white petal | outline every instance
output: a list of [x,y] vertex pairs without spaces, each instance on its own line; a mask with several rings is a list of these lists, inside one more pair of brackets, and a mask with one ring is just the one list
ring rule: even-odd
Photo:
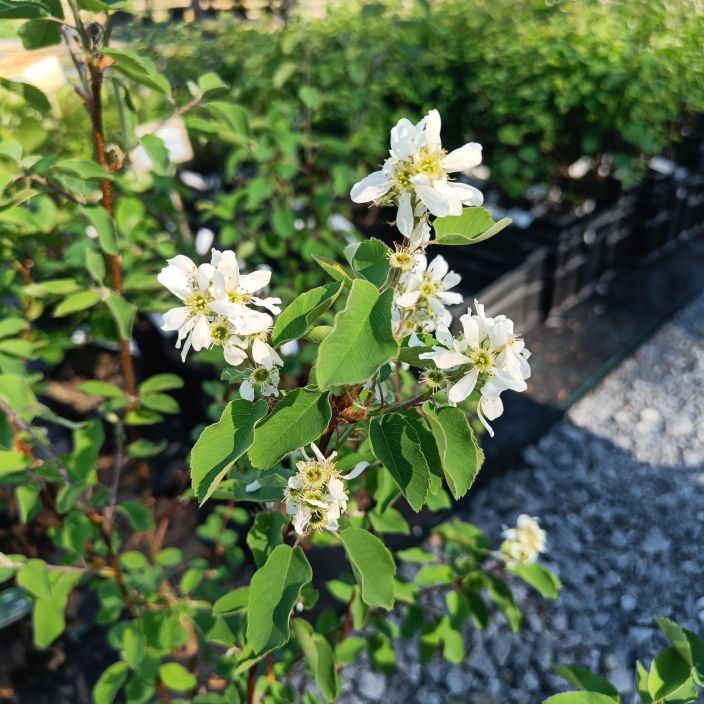
[[440,301],[446,305],[457,305],[462,303],[464,299],[462,295],[458,293],[452,292],[441,292],[436,295]]
[[481,409],[485,417],[489,420],[493,420],[502,415],[504,409],[502,401],[499,397],[491,397],[482,395],[480,402]]
[[235,367],[240,365],[247,357],[246,352],[236,345],[229,342],[223,345],[224,358],[227,363]]
[[443,345],[448,348],[452,348],[453,338],[448,328],[440,326],[437,330],[435,334],[435,338]]
[[255,480],[245,486],[245,492],[250,493],[256,491],[262,487],[261,483],[259,480]]
[[451,205],[445,194],[439,192],[429,185],[428,178],[420,175],[414,176],[411,180],[419,197],[428,209],[429,212],[439,217],[443,217],[451,214]]
[[480,144],[471,142],[464,145],[464,146],[454,150],[444,157],[441,163],[442,167],[449,173],[466,170],[474,167],[480,164],[482,160],[482,147]]
[[213,256],[211,260],[211,264],[215,265],[220,273],[228,280],[234,279],[233,285],[236,286],[239,278],[239,268],[237,259],[233,250],[226,250],[216,256],[216,250],[213,250]]
[[243,314],[236,321],[232,320],[238,334],[247,335],[263,332],[269,328],[272,324],[273,320],[271,316],[265,313],[244,308]]
[[241,383],[239,390],[240,396],[244,399],[251,401],[254,401],[254,388],[252,383],[248,378]]
[[190,282],[191,277],[185,273],[182,269],[176,266],[170,265],[161,270],[157,277],[158,282],[176,296],[182,300],[193,290]]
[[190,309],[187,307],[179,307],[177,308],[173,308],[164,313],[162,318],[163,322],[161,329],[165,331],[172,331],[179,330],[184,324],[189,315]]
[[385,194],[390,189],[391,184],[386,175],[383,171],[377,171],[369,175],[354,185],[351,191],[351,199],[357,203],[363,203],[376,200]]
[[478,348],[480,343],[479,334],[479,330],[476,318],[468,314],[466,314],[460,317],[460,321],[463,327],[464,338],[469,347],[473,349]]
[[431,235],[430,227],[426,220],[422,220],[413,230],[410,237],[410,248],[415,249],[424,245],[430,241]]
[[240,278],[239,286],[239,290],[249,293],[256,291],[268,285],[271,278],[271,271],[266,269],[261,269],[245,275]]
[[275,350],[263,341],[256,337],[252,344],[252,355],[255,362],[263,366],[267,369],[271,369],[276,364],[282,366],[283,362]]
[[453,187],[457,184],[437,180],[433,184],[436,191],[441,194],[446,198],[449,205],[449,214],[451,215],[458,216],[462,214],[462,202],[458,190]]
[[396,304],[400,307],[404,308],[407,307],[411,307],[416,304],[419,298],[420,294],[420,290],[415,290],[413,291],[409,291],[403,294],[396,299]]
[[421,347],[425,346],[422,340],[418,336],[415,332],[410,335],[407,344],[408,347]]
[[430,150],[435,151],[440,150],[442,146],[440,137],[441,125],[441,118],[437,109],[431,109],[426,116],[425,129],[425,143]]
[[462,203],[467,206],[479,206],[483,204],[484,196],[480,190],[467,184],[456,182],[449,182],[448,185],[455,193]]
[[461,379],[450,388],[448,395],[448,397],[452,402],[457,403],[461,402],[469,396],[475,388],[478,376],[477,370],[473,370]]
[[460,283],[462,277],[454,271],[451,271],[443,277],[443,284],[446,289],[450,289],[454,287]]
[[449,266],[443,256],[437,255],[433,260],[428,267],[427,273],[435,279],[442,279],[448,272]]
[[319,448],[315,443],[311,443],[311,448],[313,452],[317,459],[321,462],[325,462],[326,458],[325,456]]
[[414,128],[413,124],[406,118],[401,118],[391,130],[390,141],[391,152],[394,157],[402,160],[408,158],[411,154],[414,147],[412,139]]
[[411,194],[408,192],[403,192],[400,197],[397,215],[396,226],[404,237],[410,238],[413,232],[414,222],[413,212],[411,202]]
[[436,366],[440,369],[449,369],[460,365],[469,364],[470,362],[469,358],[462,354],[455,352],[445,351],[447,352],[441,352],[438,356],[434,358]]
[[214,275],[215,270],[210,263],[203,263],[198,267],[197,274],[198,287],[203,290],[209,287]]
[[277,297],[268,297],[263,299],[257,297],[253,297],[252,301],[254,304],[265,308],[275,315],[281,314],[281,299]]
[[343,479],[347,480],[351,480],[359,476],[370,463],[363,461],[357,464],[350,472],[342,477]]
[[206,347],[211,343],[211,336],[210,325],[207,319],[204,315],[199,315],[196,320],[193,330],[192,337],[192,345],[194,350],[197,351]]
[[177,268],[189,276],[195,275],[197,267],[193,261],[188,257],[184,255],[176,255],[176,256],[167,260],[168,264]]

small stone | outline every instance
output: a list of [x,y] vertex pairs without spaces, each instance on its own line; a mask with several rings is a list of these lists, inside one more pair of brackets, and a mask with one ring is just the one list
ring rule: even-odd
[[363,696],[372,701],[380,701],[384,695],[386,688],[386,678],[383,674],[370,670],[365,670],[362,674],[358,684],[360,692]]
[[669,551],[671,547],[671,542],[665,536],[659,528],[653,527],[649,532],[643,541],[641,547],[649,555],[653,555]]
[[460,669],[456,667],[451,669],[447,676],[446,681],[448,688],[453,695],[458,696],[466,692],[467,688],[471,681],[469,678],[463,677]]
[[659,412],[653,408],[645,408],[640,412],[639,417],[640,421],[637,427],[642,432],[650,432],[662,430],[664,426],[664,422]]
[[634,611],[637,605],[637,601],[635,597],[630,594],[624,594],[620,600],[621,609],[628,612]]

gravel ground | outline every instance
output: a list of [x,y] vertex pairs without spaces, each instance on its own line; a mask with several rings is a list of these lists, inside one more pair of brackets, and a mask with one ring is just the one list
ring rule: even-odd
[[578,404],[538,444],[526,450],[520,467],[487,483],[477,492],[465,517],[498,541],[502,525],[511,524],[522,511],[539,517],[550,538],[545,562],[561,576],[564,587],[558,602],[548,602],[520,587],[514,590],[525,612],[522,632],[513,636],[499,615],[483,633],[467,628],[467,658],[461,666],[452,666],[438,659],[421,668],[414,641],[397,646],[397,669],[388,675],[372,670],[367,661],[346,670],[343,704],[366,702],[437,704],[449,702],[476,704],[538,704],[547,695],[566,688],[548,669],[552,662],[577,662],[611,679],[629,704],[636,701],[632,684],[634,659],[648,660],[666,642],[652,622],[653,614],[667,615],[699,632],[704,632],[704,562],[701,557],[704,496],[704,293],[688,306]]

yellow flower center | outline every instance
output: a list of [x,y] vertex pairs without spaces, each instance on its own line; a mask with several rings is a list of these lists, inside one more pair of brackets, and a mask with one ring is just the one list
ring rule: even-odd
[[255,382],[260,384],[268,382],[270,378],[270,372],[266,368],[262,367],[257,367],[253,372],[252,376]]
[[230,302],[237,304],[248,305],[252,302],[252,298],[251,294],[243,292],[235,291],[228,291],[227,295]]
[[211,329],[211,337],[213,341],[217,344],[222,344],[229,336],[229,330],[226,324],[214,324]]
[[187,300],[186,302],[189,307],[198,313],[205,312],[208,308],[208,304],[212,298],[207,293],[198,291],[192,294]]
[[480,349],[473,351],[469,356],[472,365],[482,373],[486,372],[493,367],[494,360],[492,354],[487,350],[480,348]]

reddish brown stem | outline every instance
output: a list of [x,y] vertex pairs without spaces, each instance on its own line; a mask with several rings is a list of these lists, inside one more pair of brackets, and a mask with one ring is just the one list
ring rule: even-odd
[[255,687],[257,678],[257,668],[254,664],[249,671],[247,681],[246,700],[246,704],[254,704]]

